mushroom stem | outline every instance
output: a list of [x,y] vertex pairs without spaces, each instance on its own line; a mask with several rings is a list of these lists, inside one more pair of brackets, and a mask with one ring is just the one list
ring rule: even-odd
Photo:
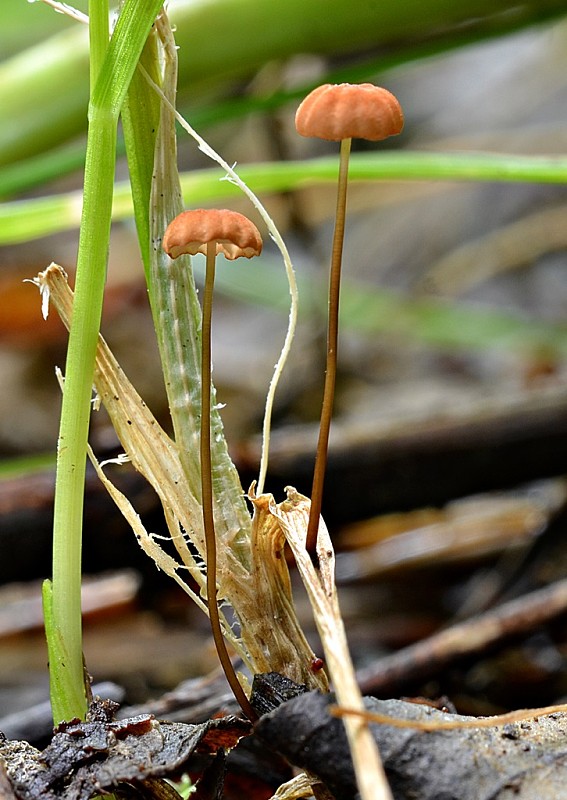
[[346,211],[349,159],[352,138],[341,139],[340,152],[340,159],[334,232],[329,284],[327,343],[325,380],[311,495],[311,504],[306,539],[306,550],[316,564],[316,548],[327,460],[329,435],[333,411],[337,366],[340,287],[342,258]]
[[216,241],[209,241],[206,248],[206,273],[203,299],[202,322],[201,409],[200,453],[202,509],[206,551],[206,573],[207,601],[211,628],[216,650],[223,670],[236,699],[247,717],[251,720],[258,719],[238,679],[228,653],[222,631],[217,601],[217,560],[213,497],[211,454],[211,329],[213,294],[215,274]]

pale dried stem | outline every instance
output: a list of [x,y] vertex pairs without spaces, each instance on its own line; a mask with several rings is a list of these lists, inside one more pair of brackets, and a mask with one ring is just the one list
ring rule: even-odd
[[567,704],[560,704],[551,706],[529,709],[521,709],[499,715],[466,719],[449,719],[415,720],[398,718],[368,710],[358,710],[341,706],[330,707],[330,713],[339,717],[355,716],[373,722],[399,728],[409,728],[429,732],[434,732],[440,730],[455,730],[469,728],[489,728],[513,724],[518,722],[537,721],[540,717],[567,712]]
[[[279,505],[272,504],[270,510],[280,523],[293,553],[299,571],[308,594],[325,653],[328,669],[339,704],[363,712],[364,708],[349,651],[344,626],[340,612],[334,577],[334,552],[328,532],[322,520],[319,528],[317,540],[317,554],[319,569],[315,568],[305,546],[306,533],[309,516],[309,500],[292,488],[287,486],[288,499]],[[376,744],[366,721],[362,716],[346,715],[344,722],[360,794],[363,800],[391,800],[391,794],[384,772]]]
[[312,786],[317,783],[317,779],[312,778],[304,772],[302,772],[279,787],[269,800],[297,800],[312,796]]

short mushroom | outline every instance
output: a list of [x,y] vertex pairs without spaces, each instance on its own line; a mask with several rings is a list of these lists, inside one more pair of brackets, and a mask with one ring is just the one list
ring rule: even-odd
[[306,540],[306,548],[315,563],[317,538],[321,508],[336,379],[340,282],[345,220],[349,158],[352,137],[378,141],[400,133],[403,127],[403,113],[397,98],[387,90],[368,83],[360,84],[325,84],[314,89],[302,102],[297,110],[295,120],[296,129],[300,135],[334,141],[340,141],[340,159],[335,224],[330,272],[326,369],[320,425],[312,487],[310,512]]
[[255,719],[256,715],[238,680],[228,654],[222,633],[216,597],[216,541],[214,523],[211,457],[211,325],[216,256],[221,253],[230,261],[242,257],[250,258],[260,255],[263,245],[261,236],[255,225],[246,217],[240,213],[224,209],[197,209],[183,212],[173,219],[165,231],[162,243],[163,249],[173,260],[184,254],[194,255],[200,252],[206,256],[206,272],[202,313],[201,417],[200,453],[203,520],[206,548],[207,574],[207,599],[212,632],[220,662],[236,698],[249,719]]

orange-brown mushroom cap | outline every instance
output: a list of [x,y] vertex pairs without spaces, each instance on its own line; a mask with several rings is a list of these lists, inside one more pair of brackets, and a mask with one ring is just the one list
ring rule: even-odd
[[173,259],[185,254],[194,255],[198,253],[206,254],[207,244],[215,241],[217,254],[222,253],[229,261],[242,257],[250,258],[260,255],[263,245],[262,238],[256,226],[245,216],[235,211],[224,209],[196,209],[183,212],[172,220],[165,231],[162,243],[164,251]]
[[387,90],[369,83],[357,84],[348,84],[325,84],[318,87],[305,97],[296,112],[295,123],[298,133],[303,136],[320,138],[333,141],[338,141],[348,138],[361,138],[373,141],[378,141],[401,132],[404,123],[403,112],[397,98]]

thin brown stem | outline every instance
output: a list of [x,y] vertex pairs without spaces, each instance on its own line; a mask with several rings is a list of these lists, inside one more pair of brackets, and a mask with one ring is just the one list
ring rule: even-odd
[[333,409],[336,379],[341,271],[346,209],[349,159],[351,144],[351,138],[341,140],[335,223],[330,271],[328,309],[327,347],[325,380],[311,496],[311,503],[306,540],[306,548],[312,559],[316,559],[316,548],[327,460],[328,445]]
[[358,681],[364,693],[377,693],[381,696],[399,693],[400,689],[414,681],[426,679],[460,659],[481,653],[496,645],[501,645],[503,640],[541,628],[551,620],[567,613],[567,577],[554,583],[503,603],[482,613],[436,632],[429,637],[381,658],[358,673]]
[[211,452],[211,330],[216,251],[216,241],[207,243],[206,264],[206,275],[203,299],[202,337],[201,392],[201,423],[200,446],[201,483],[203,522],[205,535],[207,575],[206,579],[208,608],[212,634],[219,659],[228,682],[245,715],[251,720],[257,719],[257,715],[254,711],[237,677],[225,644],[218,610],[216,581],[217,565],[216,538],[214,521]]
[[352,715],[369,721],[400,728],[411,728],[424,731],[451,730],[465,728],[488,728],[512,724],[517,722],[538,720],[538,717],[567,712],[567,705],[563,704],[549,706],[530,709],[521,709],[499,715],[466,719],[437,719],[425,720],[398,718],[368,710],[352,709],[339,706],[333,706],[329,708],[329,713],[334,716],[341,717]]

